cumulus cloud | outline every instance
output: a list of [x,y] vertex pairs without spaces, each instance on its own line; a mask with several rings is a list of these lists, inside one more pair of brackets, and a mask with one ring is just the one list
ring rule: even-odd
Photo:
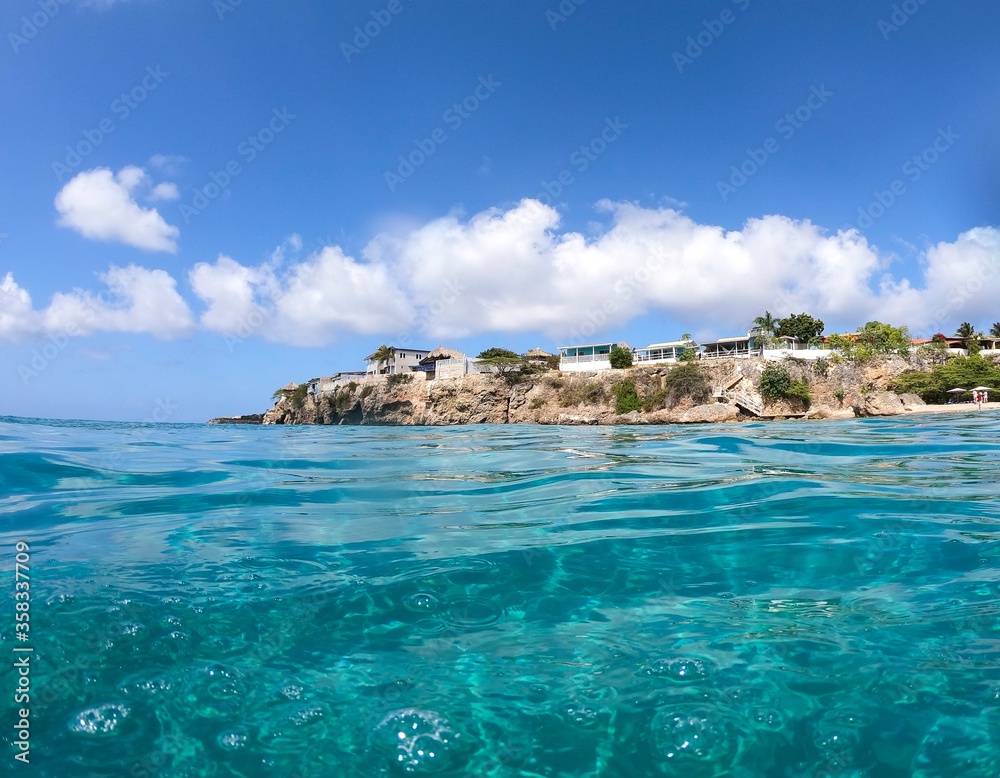
[[149,161],[150,166],[168,176],[177,176],[189,160],[185,157],[180,155],[154,154]]
[[43,314],[45,330],[75,332],[84,335],[102,331],[144,333],[166,340],[189,334],[193,330],[194,321],[189,307],[176,289],[176,282],[167,272],[130,265],[126,267],[113,266],[100,277],[108,289],[99,295],[79,290],[68,294],[57,293]]
[[39,328],[38,314],[33,310],[30,294],[14,281],[12,273],[7,273],[0,284],[0,339],[14,341],[34,332]]
[[302,241],[295,236],[266,263],[255,267],[247,267],[223,255],[214,264],[198,263],[188,276],[195,293],[208,305],[200,320],[205,328],[241,338],[254,331],[266,339],[299,345],[324,345],[343,332],[377,334],[402,331],[413,316],[413,310],[403,291],[385,265],[360,262],[348,256],[338,247],[328,247],[289,267],[283,267],[286,247],[297,251]]
[[25,337],[53,335],[85,336],[101,332],[115,332],[148,334],[164,341],[193,333],[195,323],[191,310],[177,290],[175,281],[167,272],[130,265],[126,267],[113,266],[99,277],[106,287],[96,294],[85,290],[55,293],[48,307],[36,311],[27,292],[17,285],[9,272],[0,285],[0,339],[19,340]]
[[[963,319],[987,326],[996,318],[995,302],[1000,296],[1000,228],[980,227],[925,249],[909,277],[898,274],[898,257],[880,251],[855,229],[830,232],[810,222],[774,215],[749,220],[737,231],[699,223],[674,207],[646,208],[629,203],[599,202],[600,222],[585,233],[563,229],[559,212],[533,199],[506,209],[490,209],[466,218],[455,214],[377,235],[354,258],[338,245],[304,253],[302,239],[293,234],[262,263],[248,266],[228,256],[193,266],[187,279],[202,308],[197,324],[206,331],[302,346],[321,346],[348,334],[447,341],[484,334],[540,332],[557,341],[614,332],[641,315],[653,313],[673,323],[669,332],[650,333],[651,339],[675,338],[674,325],[703,336],[737,334],[766,309],[779,316],[804,310],[825,320],[829,330],[852,327],[873,319],[909,325],[916,336],[954,328]],[[29,295],[8,276],[0,287],[0,337],[15,338],[33,330],[58,328],[73,320],[81,332],[109,329],[175,337],[197,326],[173,279],[163,271],[115,267],[103,278],[118,303],[108,304],[81,291],[56,296],[47,310],[34,311]]]
[[[122,243],[150,251],[176,252],[179,230],[166,222],[155,208],[144,208],[137,203],[135,197],[151,187],[150,179],[142,168],[129,165],[115,174],[105,167],[82,172],[69,181],[57,195],[55,205],[60,215],[59,225],[73,229],[89,239]],[[172,184],[161,185],[149,190],[155,199],[170,199],[178,194]]]
[[176,184],[169,182],[164,182],[154,186],[149,196],[150,201],[173,201],[180,199],[180,193]]

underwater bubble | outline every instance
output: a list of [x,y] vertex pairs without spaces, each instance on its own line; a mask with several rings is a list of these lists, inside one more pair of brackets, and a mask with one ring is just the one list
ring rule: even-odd
[[301,699],[304,693],[304,688],[295,684],[286,684],[280,687],[279,693],[283,696],[291,700],[297,700]]
[[172,684],[170,680],[165,678],[156,678],[154,679],[140,679],[122,684],[119,688],[123,693],[150,696],[162,695],[172,690]]
[[92,737],[105,737],[113,735],[120,731],[122,723],[131,713],[130,709],[127,705],[118,703],[111,703],[84,709],[75,715],[69,725],[70,731],[76,734]]
[[405,607],[412,611],[420,613],[431,613],[436,611],[439,606],[439,600],[435,595],[427,593],[420,592],[409,594],[403,598],[403,603]]
[[248,745],[250,738],[249,733],[244,729],[240,728],[226,731],[220,734],[216,740],[217,744],[223,749],[227,751],[235,751],[243,749]]
[[499,621],[503,613],[503,609],[499,602],[482,597],[467,595],[462,595],[446,599],[442,617],[453,626],[464,628],[480,628],[492,625]]
[[600,718],[600,712],[596,709],[585,704],[574,702],[567,705],[563,708],[563,713],[566,719],[571,723],[577,726],[588,728],[597,724]]
[[989,726],[982,717],[962,716],[941,716],[933,725],[920,743],[914,764],[917,769],[913,773],[916,778],[948,778],[955,776],[974,778],[979,776],[996,775],[996,763]]
[[667,768],[676,764],[683,775],[691,774],[684,771],[699,763],[710,765],[724,765],[728,756],[734,749],[734,736],[724,719],[710,709],[693,706],[678,706],[674,708],[665,708],[656,714],[651,725],[653,743],[657,752],[666,762]]
[[709,666],[702,660],[690,658],[676,658],[674,659],[658,659],[646,664],[640,672],[650,677],[662,678],[681,683],[687,683],[705,679],[709,674]]
[[427,635],[433,635],[442,633],[447,631],[449,627],[448,624],[440,619],[421,619],[414,624],[415,629],[422,634]]
[[411,708],[390,712],[374,729],[371,738],[372,749],[384,768],[399,774],[431,774],[448,769],[455,759],[460,735],[449,723],[435,712]]

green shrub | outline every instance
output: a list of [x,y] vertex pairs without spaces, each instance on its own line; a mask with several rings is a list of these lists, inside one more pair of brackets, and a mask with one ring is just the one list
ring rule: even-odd
[[602,404],[606,399],[604,388],[602,384],[595,382],[584,383],[581,379],[572,379],[566,385],[560,399],[560,405],[564,407],[571,407],[586,404]]
[[811,391],[808,383],[804,381],[792,381],[784,396],[787,399],[796,399],[801,401],[806,409],[810,408],[811,402]]
[[780,365],[769,363],[764,368],[759,384],[759,391],[762,397],[774,400],[778,399],[786,395],[790,388],[792,383],[790,376],[786,368]]
[[621,415],[642,409],[642,402],[638,394],[635,383],[632,379],[625,379],[615,384],[613,389],[615,397],[615,405],[616,413]]
[[808,410],[811,403],[811,392],[808,382],[803,380],[792,380],[786,368],[781,365],[770,363],[763,370],[759,385],[759,390],[762,397],[772,400],[783,399],[800,400]]
[[664,380],[664,396],[665,406],[674,407],[685,397],[690,397],[695,404],[703,404],[711,395],[711,387],[708,379],[697,363],[693,362],[685,362],[671,369],[667,374]]
[[936,404],[946,403],[953,397],[947,390],[957,387],[969,388],[980,385],[1000,388],[1000,371],[996,363],[978,356],[956,357],[949,359],[944,365],[936,365],[928,372],[911,370],[901,374],[892,387],[893,391],[904,393],[910,392],[918,394],[925,402]]
[[632,367],[633,363],[633,356],[630,350],[617,346],[613,346],[610,352],[609,357],[611,367],[615,369],[626,369]]
[[816,359],[813,366],[814,371],[819,375],[825,378],[828,374],[830,363],[829,359],[825,357],[821,357]]
[[697,356],[697,350],[693,348],[685,348],[682,352],[678,358],[680,362],[692,362],[696,360]]
[[309,388],[308,384],[304,384],[299,385],[293,392],[289,393],[289,402],[294,409],[299,410],[302,408]]
[[535,397],[531,402],[530,407],[533,410],[537,410],[545,405],[545,400],[539,397]]
[[402,385],[411,383],[413,379],[412,374],[404,373],[394,373],[387,376],[386,382],[389,387],[394,387],[398,385]]
[[370,384],[366,384],[366,385],[362,387],[361,391],[359,394],[359,401],[363,402],[371,393],[374,387]]
[[666,394],[666,389],[660,388],[651,395],[644,396],[642,399],[642,411],[649,412],[661,409],[665,406]]

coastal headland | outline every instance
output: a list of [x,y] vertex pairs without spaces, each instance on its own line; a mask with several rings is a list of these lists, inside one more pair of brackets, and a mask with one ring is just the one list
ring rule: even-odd
[[[899,376],[922,366],[912,358],[890,355],[863,362],[844,360],[821,362],[787,359],[779,363],[793,382],[809,387],[804,396],[767,397],[761,392],[761,378],[769,362],[760,358],[719,359],[696,366],[705,383],[696,387],[676,385],[670,374],[682,365],[643,366],[619,370],[568,373],[551,370],[523,376],[513,382],[490,372],[429,381],[417,376],[368,375],[340,383],[327,390],[286,392],[265,414],[211,420],[215,423],[354,425],[436,425],[524,423],[578,425],[639,424],[677,424],[799,418],[821,419],[900,415],[910,413],[949,413],[979,410],[975,404],[926,405],[916,394],[898,394],[891,390]],[[1000,408],[1000,403],[987,403],[982,410]]]

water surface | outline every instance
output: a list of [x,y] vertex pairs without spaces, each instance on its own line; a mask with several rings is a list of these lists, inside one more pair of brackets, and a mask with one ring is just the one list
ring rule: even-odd
[[[2,648],[32,647],[30,769],[13,762],[16,715],[12,669],[0,702],[3,770],[43,776],[281,776],[685,776],[994,776],[1000,754],[1000,417],[966,416],[658,428],[463,427],[425,428],[228,427],[61,422],[0,418],[0,536],[8,602]],[[30,641],[14,640],[15,542],[30,545]]]

